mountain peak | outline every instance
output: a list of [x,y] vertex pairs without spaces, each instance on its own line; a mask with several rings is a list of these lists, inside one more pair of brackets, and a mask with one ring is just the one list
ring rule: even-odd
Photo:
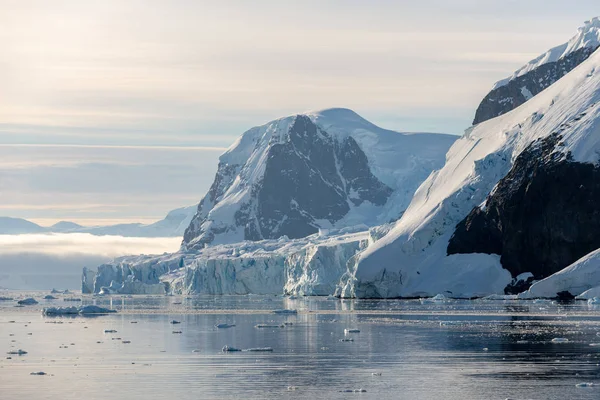
[[577,34],[567,42],[550,49],[546,52],[532,60],[516,71],[511,76],[501,80],[496,83],[493,88],[494,89],[504,86],[513,80],[545,64],[558,61],[581,49],[590,49],[594,50],[600,46],[600,17],[596,17],[584,22],[584,25],[578,28]]

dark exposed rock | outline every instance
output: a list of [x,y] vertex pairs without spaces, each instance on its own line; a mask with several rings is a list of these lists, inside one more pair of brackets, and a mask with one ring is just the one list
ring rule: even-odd
[[447,254],[464,253],[492,253],[501,255],[501,264],[515,276],[524,272],[532,272],[537,280],[546,277],[562,269],[600,246],[600,167],[592,164],[575,162],[559,151],[561,137],[555,134],[542,140],[534,142],[518,156],[510,172],[498,184],[495,190],[487,199],[485,207],[475,207],[466,218],[458,224],[448,246]]
[[531,276],[526,279],[518,280],[515,277],[510,284],[505,287],[504,292],[507,295],[513,295],[521,293],[529,289],[535,281],[535,277]]
[[560,301],[571,301],[575,299],[575,296],[573,295],[568,291],[562,291],[557,293],[557,299]]
[[544,64],[537,68],[523,75],[512,80],[507,84],[494,89],[483,99],[477,109],[473,124],[477,124],[504,114],[516,108],[530,99],[529,95],[534,96],[550,86],[583,62],[598,48],[582,48],[555,62]]

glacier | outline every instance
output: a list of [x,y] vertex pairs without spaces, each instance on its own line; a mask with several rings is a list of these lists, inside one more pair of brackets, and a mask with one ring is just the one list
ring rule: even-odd
[[185,251],[159,256],[144,255],[118,258],[109,263],[99,266],[97,270],[84,269],[82,279],[82,292],[101,294],[164,294],[168,293],[183,294],[269,294],[328,295],[333,293],[342,274],[346,272],[346,263],[368,244],[369,232],[364,230],[364,225],[318,233],[304,238],[292,240],[284,238],[254,242],[248,241],[232,244],[211,246],[198,251]]

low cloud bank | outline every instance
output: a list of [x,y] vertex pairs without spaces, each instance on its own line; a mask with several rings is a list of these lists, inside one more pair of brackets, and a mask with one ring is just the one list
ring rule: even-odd
[[0,288],[28,290],[43,290],[57,288],[79,289],[82,267],[88,267],[93,268],[117,256],[140,254],[159,254],[176,251],[181,243],[181,238],[146,238],[111,236],[98,236],[77,233],[75,234],[38,234],[16,235],[0,235]]

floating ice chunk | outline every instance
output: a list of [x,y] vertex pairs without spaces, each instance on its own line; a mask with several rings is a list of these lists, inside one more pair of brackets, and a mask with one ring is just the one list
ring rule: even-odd
[[485,352],[489,351],[489,348],[486,347],[486,348],[481,349]]
[[585,383],[582,383],[576,384],[576,387],[579,388],[588,388],[597,386],[596,384],[589,382]]
[[220,329],[224,329],[231,328],[236,326],[235,324],[221,323],[215,325],[215,328]]
[[346,393],[365,393],[367,392],[366,389],[362,389],[362,388],[360,389],[350,389],[342,390],[339,392]]
[[202,351],[199,349],[196,349],[192,350],[192,353],[199,353]]
[[0,301],[12,301],[13,299],[14,298],[8,297],[0,296]]
[[594,297],[590,299],[586,302],[590,305],[600,305],[600,297]]
[[600,343],[592,343],[588,346],[595,347],[600,347]]
[[233,347],[231,347],[227,345],[226,345],[222,348],[222,352],[239,352],[243,350]]
[[382,376],[382,373],[380,372],[374,372],[373,371],[372,376]]
[[30,375],[35,375],[39,376],[48,375],[45,372],[41,371],[37,372],[31,372]]
[[259,348],[251,348],[243,350],[243,351],[252,352],[273,352],[273,348],[269,347],[263,347]]
[[441,294],[438,294],[432,298],[432,301],[439,302],[443,302],[447,300],[446,296],[440,293]]
[[173,334],[182,334],[182,331],[172,331]]
[[493,294],[482,298],[483,300],[496,301],[515,300],[518,298],[518,295],[505,295]]
[[118,311],[114,310],[105,308],[94,305],[84,305],[86,306],[75,307],[77,306],[67,307],[52,307],[44,308],[41,312],[45,315],[51,316],[56,315],[81,315],[104,314],[115,313]]
[[534,302],[532,303],[537,304],[550,304],[552,301],[548,299],[536,299],[532,301]]
[[282,324],[280,325],[262,324],[258,324],[254,326],[256,327],[254,328],[263,328],[267,329],[272,328],[283,328],[286,326]]
[[80,302],[83,300],[80,298],[65,298],[62,300],[69,302]]
[[345,335],[347,335],[353,333],[360,333],[360,330],[358,329],[345,329],[344,331]]
[[20,349],[16,350],[15,350],[7,352],[7,354],[12,355],[23,355],[28,354],[27,351]]
[[172,324],[179,324],[182,322],[175,320],[173,320],[169,323]]
[[287,298],[290,300],[294,300],[298,299],[298,297],[294,295],[291,295]]
[[129,340],[122,340],[123,345],[124,344],[128,344],[132,342]]
[[47,295],[43,298],[46,300],[52,300],[57,299],[57,298],[51,295]]
[[37,302],[34,298],[27,298],[25,299],[19,300],[17,303],[20,305],[33,305],[38,304],[38,300]]
[[338,298],[334,296],[330,295],[328,296],[327,296],[326,300],[338,300]]
[[292,326],[293,324],[293,322],[284,322],[284,325],[287,326]]
[[289,391],[294,391],[298,390],[298,387],[296,386],[288,386],[287,389]]
[[272,312],[276,314],[297,314],[297,310],[293,309],[280,309],[278,310],[273,310]]
[[550,341],[553,343],[566,343],[570,341],[566,338],[562,338],[558,337],[559,338],[554,338]]
[[111,329],[106,329],[105,328],[104,333],[117,333],[117,330]]
[[355,340],[351,338],[344,338],[339,340],[341,341],[339,342],[352,342]]

